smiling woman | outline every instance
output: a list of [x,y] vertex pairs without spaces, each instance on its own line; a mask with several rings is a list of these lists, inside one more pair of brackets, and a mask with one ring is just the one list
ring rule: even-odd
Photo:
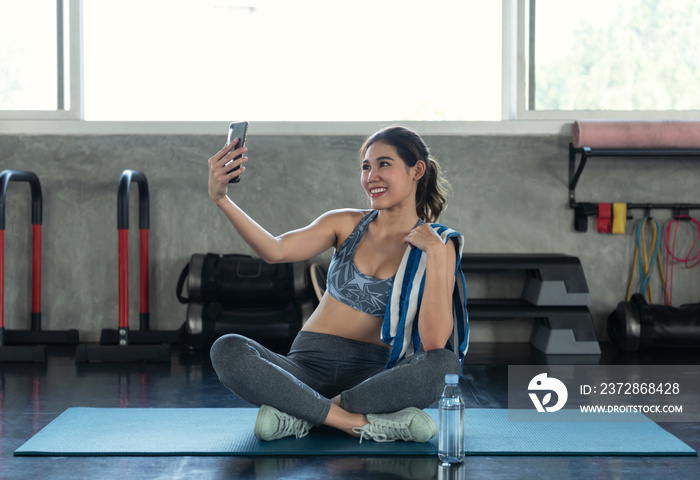
[[458,373],[468,345],[465,282],[461,268],[462,234],[434,222],[446,204],[446,196],[436,193],[435,185],[442,185],[426,145],[417,133],[402,127],[389,127],[368,138],[360,152],[363,186],[373,205],[370,211],[351,208],[326,212],[308,226],[275,237],[249,217],[228,195],[229,180],[245,175],[246,168],[230,169],[248,163],[245,146],[229,152],[226,147],[209,159],[209,195],[244,241],[266,262],[277,263],[307,260],[332,248],[336,249],[328,269],[326,292],[294,341],[288,356],[277,355],[254,341],[238,335],[227,335],[218,339],[211,348],[212,363],[223,384],[242,399],[260,407],[254,433],[261,440],[273,440],[287,436],[305,437],[314,426],[327,425],[361,439],[380,441],[428,441],[437,433],[433,420],[422,410],[439,399],[445,375]]
[[394,208],[400,208],[407,202],[412,205],[415,201],[416,191],[416,185],[425,172],[425,162],[422,161],[411,167],[403,163],[397,154],[395,147],[380,141],[372,144],[366,151],[366,157],[362,164],[362,184],[371,201],[372,209],[386,208],[385,204],[390,205]]
[[[418,179],[415,196],[415,203],[418,216],[426,222],[436,222],[442,211],[447,207],[450,185],[447,179],[443,177],[440,165],[430,153],[429,149],[421,137],[411,130],[399,127],[390,127],[376,133],[366,140],[360,151],[359,156],[363,172],[363,185],[367,191],[370,184],[376,189],[383,186],[375,184],[371,172],[371,160],[370,148],[374,152],[376,167],[382,167],[380,160],[384,160],[394,164],[399,159],[410,177],[412,169],[418,169],[412,172]],[[381,192],[375,189],[375,195]],[[369,198],[376,198],[371,194]]]

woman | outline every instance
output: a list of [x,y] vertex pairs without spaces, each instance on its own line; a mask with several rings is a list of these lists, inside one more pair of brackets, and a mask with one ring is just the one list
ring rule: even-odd
[[468,334],[460,256],[463,236],[442,226],[424,223],[435,221],[447,203],[446,184],[421,137],[404,127],[389,127],[368,138],[360,150],[361,184],[370,200],[372,210],[345,209],[329,211],[304,228],[274,237],[249,217],[226,195],[228,182],[245,171],[246,156],[226,165],[235,157],[246,153],[247,147],[229,151],[229,145],[209,159],[209,195],[217,206],[222,210],[242,238],[267,263],[295,262],[310,259],[332,247],[336,249],[327,274],[327,289],[318,306],[295,339],[288,356],[276,355],[254,341],[238,335],[225,335],[212,345],[211,360],[221,382],[235,394],[259,408],[254,435],[265,441],[293,435],[300,439],[314,426],[328,425],[358,438],[379,441],[427,441],[438,433],[430,416],[421,410],[439,399],[445,374],[461,372],[461,359],[467,350]]

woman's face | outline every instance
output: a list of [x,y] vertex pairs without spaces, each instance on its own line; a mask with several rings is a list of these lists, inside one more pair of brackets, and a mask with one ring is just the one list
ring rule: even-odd
[[421,160],[413,167],[408,167],[394,147],[379,141],[372,144],[367,150],[364,159],[361,164],[361,183],[370,199],[372,208],[377,210],[390,208],[409,202],[415,210],[415,193],[418,180],[422,174],[424,164]]

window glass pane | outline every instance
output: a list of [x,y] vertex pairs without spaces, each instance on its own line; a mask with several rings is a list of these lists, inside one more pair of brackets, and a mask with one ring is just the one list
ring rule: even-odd
[[529,108],[537,110],[700,110],[700,35],[700,3],[695,0],[589,0],[585,2],[565,0],[536,0],[535,27],[535,105]]
[[30,1],[0,0],[0,110],[55,110],[57,106],[57,85],[56,0],[34,0]]
[[500,120],[501,109],[501,2],[465,2],[461,0],[412,1],[402,0],[311,1],[233,0],[169,1],[122,0],[118,2],[84,2],[84,43],[85,115],[87,120],[227,120],[238,119],[280,121],[324,120],[336,121],[391,120]]

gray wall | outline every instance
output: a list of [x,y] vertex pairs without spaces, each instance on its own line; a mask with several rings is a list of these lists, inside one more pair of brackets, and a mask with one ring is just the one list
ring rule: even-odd
[[[0,168],[35,171],[42,183],[44,201],[42,309],[45,329],[79,328],[82,341],[96,341],[102,328],[117,328],[117,268],[116,189],[120,173],[127,168],[142,171],[148,178],[150,190],[150,257],[152,329],[175,329],[184,322],[186,308],[175,300],[176,278],[192,253],[251,253],[209,199],[207,192],[207,158],[222,146],[221,136],[34,136],[0,135]],[[634,247],[632,232],[642,214],[627,223],[628,235],[616,236],[595,233],[595,218],[587,234],[573,231],[572,212],[567,206],[568,136],[439,136],[425,137],[455,187],[451,202],[441,221],[464,233],[467,253],[564,253],[581,257],[593,300],[592,310],[600,339],[605,339],[605,318],[625,296]],[[250,215],[274,234],[303,226],[330,208],[368,206],[360,186],[356,152],[363,138],[350,136],[249,136],[249,167],[241,184],[230,189],[234,198]],[[631,160],[590,159],[576,193],[579,201],[666,201],[699,202],[700,162],[688,160]],[[6,236],[5,307],[6,329],[28,328],[31,302],[31,241],[29,187],[15,182],[9,188],[6,205]],[[527,341],[532,325],[528,320],[501,322],[473,322],[473,341]],[[133,188],[130,201],[131,328],[138,326],[138,232],[137,189]],[[512,276],[469,277],[471,297],[517,296],[522,280]],[[674,304],[699,301],[700,270],[675,269]],[[668,219],[670,212],[655,212],[660,222]],[[660,288],[654,288],[655,299],[661,300]],[[328,262],[329,253],[318,260]]]

